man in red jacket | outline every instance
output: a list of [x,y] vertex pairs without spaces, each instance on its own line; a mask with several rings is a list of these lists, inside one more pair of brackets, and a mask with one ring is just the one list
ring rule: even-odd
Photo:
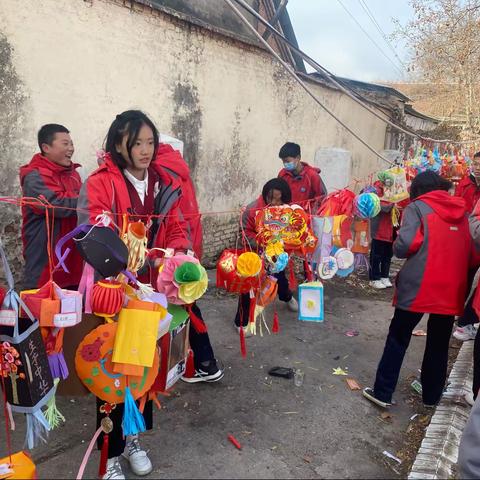
[[[480,197],[480,152],[476,152],[473,158],[472,165],[472,173],[469,177],[464,177],[458,184],[455,190],[455,196],[463,198],[466,202],[467,212],[471,214]],[[464,313],[457,321],[457,326],[454,331],[453,336],[459,340],[466,341],[475,339],[477,331],[474,325],[479,322],[478,316],[472,306],[473,294],[466,305]],[[477,268],[473,268],[469,271],[468,278],[468,284],[467,295],[469,294]]]
[[[76,170],[80,165],[72,163],[74,148],[69,130],[62,125],[54,124],[48,124],[41,127],[38,133],[38,142],[40,153],[35,154],[29,164],[20,168],[20,183],[24,197],[36,198],[45,200],[56,209],[50,211],[50,218],[54,217],[53,224],[52,247],[53,249],[58,239],[75,228],[77,223],[76,206],[82,182],[80,176]],[[23,206],[22,211],[22,230],[23,252],[25,263],[23,285],[25,289],[39,288],[49,280],[50,276],[47,249],[47,228],[45,210],[42,206]],[[83,262],[72,242],[69,246],[71,251],[65,262],[70,273],[66,274],[61,268],[54,272],[53,279],[61,287],[73,287],[79,284]]]
[[447,193],[452,184],[432,171],[427,171],[418,175],[412,182],[410,193],[411,203],[406,207],[399,232],[393,247],[395,256],[407,259],[397,277],[394,300],[395,310],[381,359],[377,371],[374,388],[366,388],[363,393],[366,398],[384,408],[391,405],[402,363],[414,329],[425,313],[429,314],[426,345],[421,371],[422,394],[425,407],[434,407],[440,400],[446,380],[449,342],[455,316],[463,312],[467,281],[467,274],[470,264],[473,244],[465,211],[465,203],[463,199],[452,197]]
[[292,195],[292,202],[306,208],[314,209],[316,204],[320,204],[323,197],[327,193],[326,188],[320,176],[320,169],[309,165],[308,163],[301,161],[301,150],[299,145],[291,142],[286,142],[280,149],[279,156],[283,163],[284,167],[279,173],[278,177],[283,178],[289,185]]

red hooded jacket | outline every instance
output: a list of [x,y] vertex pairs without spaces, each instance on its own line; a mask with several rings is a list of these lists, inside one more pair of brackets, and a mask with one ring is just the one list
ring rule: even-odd
[[477,184],[476,179],[472,176],[467,176],[462,179],[458,184],[455,190],[455,196],[463,198],[466,202],[467,213],[471,213],[480,198],[480,188]]
[[[393,235],[394,229],[392,219],[392,211],[394,204],[389,202],[381,201],[381,212],[370,220],[371,238],[377,240],[389,242],[393,242]],[[377,195],[381,198],[384,196],[383,185],[379,180],[374,185],[377,191]]]
[[292,195],[292,203],[296,203],[305,208],[309,205],[314,208],[316,203],[320,204],[323,197],[327,193],[320,176],[320,169],[312,166],[304,162],[301,162],[303,166],[302,170],[299,174],[283,169],[279,172],[278,177],[283,179],[289,184]]
[[408,311],[449,315],[460,315],[463,311],[467,285],[467,276],[473,249],[466,212],[465,200],[450,196],[448,192],[436,190],[420,196],[407,206],[404,212],[401,226],[393,246],[394,254],[399,258],[407,259],[397,277],[394,304],[397,308]]
[[157,152],[156,163],[162,167],[170,175],[180,182],[182,193],[179,204],[179,207],[190,229],[190,235],[196,256],[201,260],[203,251],[203,234],[200,214],[194,186],[190,174],[190,170],[188,165],[180,153],[168,144],[160,144]]
[[[80,224],[97,224],[96,217],[105,212],[109,213],[112,219],[121,230],[123,226],[122,214],[133,214],[131,200],[124,175],[114,163],[107,153],[104,162],[97,170],[92,173],[84,184],[80,193],[78,205],[78,216]],[[149,167],[149,179],[152,174],[156,175],[154,210],[151,215],[164,215],[164,217],[152,218],[153,224],[149,231],[152,236],[149,240],[149,248],[169,248],[185,250],[192,248],[188,233],[188,227],[179,208],[181,193],[180,185],[178,181],[167,174],[155,160]],[[155,253],[152,257],[158,256]]]
[[[56,164],[40,154],[35,154],[29,164],[20,167],[20,183],[24,197],[38,198],[43,196],[52,206],[65,208],[54,208],[54,215],[53,235],[51,241],[53,250],[57,241],[76,227],[77,223],[77,215],[76,210],[78,197],[82,183],[79,174],[75,171],[80,165],[76,164],[66,167]],[[50,274],[47,250],[47,234],[45,210],[41,207],[23,206],[22,211],[22,230],[23,252],[25,263],[24,277],[22,283],[25,289],[39,288],[49,280]],[[71,252],[65,261],[70,273],[65,273],[62,268],[54,272],[53,279],[61,287],[77,286],[80,280],[83,262],[72,241],[67,243],[67,247],[71,247]]]
[[256,224],[255,220],[257,212],[261,210],[267,206],[261,194],[256,200],[247,205],[245,210],[242,215],[242,225],[243,231],[249,242],[252,248],[257,248],[256,235]]

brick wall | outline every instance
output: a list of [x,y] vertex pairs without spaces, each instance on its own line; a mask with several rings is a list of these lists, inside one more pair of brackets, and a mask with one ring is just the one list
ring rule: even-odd
[[206,268],[214,268],[217,260],[222,251],[226,248],[233,248],[236,244],[239,234],[239,221],[238,216],[231,216],[220,215],[216,216],[207,216],[202,218],[202,223],[204,234],[204,253],[202,262]]

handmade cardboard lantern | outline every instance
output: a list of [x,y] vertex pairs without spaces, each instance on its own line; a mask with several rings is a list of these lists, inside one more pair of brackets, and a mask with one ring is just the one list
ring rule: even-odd
[[171,388],[185,373],[189,346],[189,332],[190,324],[187,311],[183,308],[176,305],[168,305],[168,311],[173,317],[169,328],[169,332],[161,337],[158,342],[160,358],[160,365],[159,372],[151,389],[154,392],[163,392]]
[[323,284],[317,280],[316,282],[310,282],[301,284],[298,288],[299,294],[299,320],[319,322],[324,322],[324,307]]
[[0,480],[9,479],[7,480],[22,479],[22,480],[29,479],[36,479],[37,477],[35,464],[33,462],[30,456],[24,450],[0,459]]

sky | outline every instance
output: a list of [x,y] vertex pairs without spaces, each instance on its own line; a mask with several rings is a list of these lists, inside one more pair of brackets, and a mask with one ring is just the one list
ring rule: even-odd
[[[319,63],[336,75],[369,82],[382,81],[406,80],[409,74],[397,58],[363,8],[362,3],[366,5],[387,37],[396,29],[392,18],[398,19],[403,25],[413,17],[413,12],[407,0],[288,0],[288,10],[300,48]],[[390,40],[395,52],[402,62],[408,63],[409,53],[406,45]],[[385,57],[343,8],[341,4],[345,6],[390,59],[390,61]]]

